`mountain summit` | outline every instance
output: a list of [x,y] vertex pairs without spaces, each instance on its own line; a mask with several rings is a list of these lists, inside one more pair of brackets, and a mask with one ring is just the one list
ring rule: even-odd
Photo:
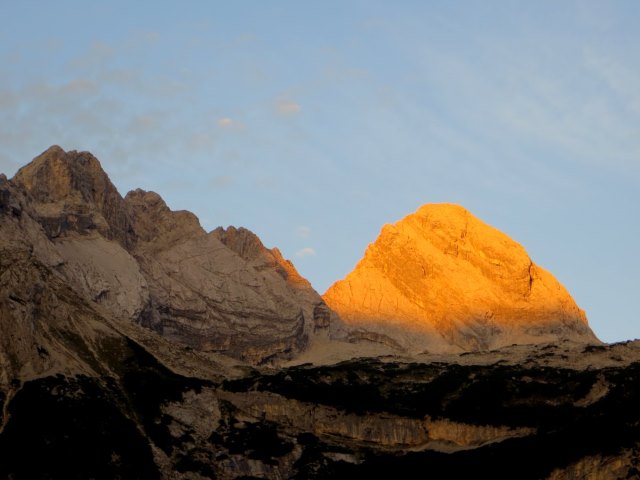
[[[95,156],[88,152],[68,151],[54,145],[18,171],[11,181],[3,180],[5,196],[20,200],[21,222],[14,216],[3,219],[3,231],[33,249],[37,256],[80,295],[118,319],[150,328],[167,338],[202,351],[222,353],[251,363],[292,360],[307,352],[306,361],[377,354],[483,350],[512,344],[555,342],[563,338],[583,342],[596,342],[583,313],[555,277],[533,263],[522,246],[457,205],[427,205],[393,225],[387,225],[351,274],[331,287],[322,299],[276,248],[268,250],[250,230],[232,227],[206,232],[191,212],[171,210],[157,193],[136,189],[122,198]],[[346,329],[339,316],[349,324]]]
[[523,247],[503,233],[484,223],[461,206],[449,204],[428,204],[393,225],[385,225],[376,241],[368,247],[363,258],[346,278],[333,284],[324,295],[324,299],[350,326],[378,332],[394,339],[410,350],[470,350],[487,349],[515,343],[539,343],[564,339],[580,341],[596,341],[584,314],[566,290],[550,273],[533,263]]
[[[194,214],[186,211],[172,211],[157,193],[140,190],[131,191],[123,198],[109,179],[97,158],[88,152],[66,151],[57,146],[52,146],[18,171],[13,179],[0,178],[0,264],[3,268],[0,283],[4,293],[22,298],[24,285],[45,291],[55,283],[35,280],[35,272],[21,284],[8,274],[16,268],[16,276],[26,277],[36,260],[50,275],[74,293],[74,308],[84,302],[124,327],[135,324],[147,327],[173,342],[201,351],[219,353],[254,364],[290,359],[339,328],[339,319],[326,306],[319,296],[277,249],[267,249],[254,234],[245,229],[205,231]],[[0,296],[0,332],[7,338],[22,323],[14,317],[20,314],[4,296]],[[40,293],[35,300],[24,300],[31,310],[42,312],[33,321],[37,326],[61,307]],[[40,330],[34,327],[31,332],[15,334],[25,341],[54,352],[58,345],[38,336]],[[0,343],[0,369],[6,358],[25,356],[10,342],[4,345]],[[32,363],[36,372],[45,367],[36,353]]]
[[[122,197],[92,154],[51,147],[10,179],[0,176],[0,478],[130,478],[134,479],[257,478],[348,478],[409,477],[426,470],[432,478],[554,479],[638,477],[640,434],[639,402],[640,342],[599,346],[580,310],[563,287],[547,272],[533,264],[521,246],[456,205],[427,205],[394,225],[386,226],[353,273],[326,292],[326,303],[277,248],[267,249],[255,234],[244,228],[226,227],[206,232],[192,212],[171,210],[158,193],[137,189]],[[346,326],[331,306],[344,316]]]
[[22,188],[28,195],[34,216],[50,238],[59,238],[72,231],[80,232],[95,231],[107,239],[116,241],[126,248],[132,244],[130,220],[123,200],[105,172],[97,158],[88,152],[66,151],[55,144],[19,170],[11,182]]

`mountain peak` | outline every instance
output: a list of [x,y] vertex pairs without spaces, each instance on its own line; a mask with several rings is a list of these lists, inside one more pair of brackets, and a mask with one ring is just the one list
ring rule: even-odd
[[11,182],[23,188],[30,198],[35,215],[51,239],[73,232],[84,234],[96,230],[109,239],[114,239],[127,248],[131,242],[130,233],[131,224],[122,198],[95,156],[88,152],[74,150],[66,152],[55,144],[19,170]]
[[62,156],[66,153],[64,149],[58,145],[54,144],[49,147],[36,158],[50,156]]
[[433,341],[428,342],[430,348],[458,347],[464,350],[484,349],[511,343],[535,343],[563,338],[595,339],[587,324],[586,318],[564,287],[549,273],[532,262],[524,248],[505,234],[483,222],[461,206],[450,204],[428,204],[394,224],[384,226],[377,240],[369,246],[363,258],[346,278],[333,284],[323,298],[348,323],[370,327],[388,333],[389,328],[397,333],[408,330],[421,332]]
[[453,203],[427,203],[419,207],[415,213],[425,215],[431,213],[435,213],[446,214],[454,216],[461,215],[470,215],[470,212],[466,208],[461,205]]
[[[122,198],[97,159],[89,152],[65,151],[58,146],[52,146],[19,171],[11,181],[0,176],[0,258],[2,265],[16,265],[16,259],[28,263],[27,274],[35,270],[31,257],[42,263],[44,269],[55,268],[54,277],[65,281],[80,301],[97,307],[110,320],[128,328],[132,322],[152,329],[170,341],[204,351],[220,353],[252,363],[284,361],[295,357],[317,342],[327,341],[334,332],[341,333],[339,320],[326,306],[316,291],[276,249],[266,249],[256,235],[244,228],[232,228],[206,233],[193,212],[171,210],[158,193],[137,189]],[[58,309],[62,301],[57,299],[46,304],[47,308]],[[0,378],[3,358],[11,358],[0,346]],[[22,327],[27,324],[11,319],[8,325]],[[31,334],[41,330],[32,326]],[[39,304],[32,312],[42,311]]]
[[195,214],[187,211],[172,211],[158,193],[137,189],[126,193],[125,202],[135,228],[137,240],[163,248],[182,241],[186,239],[204,235],[204,231],[200,225],[199,221]]
[[53,145],[46,150],[17,172],[13,179],[15,183],[19,184],[29,192],[33,198],[45,201],[54,201],[61,198],[65,198],[71,194],[80,194],[85,201],[93,198],[95,183],[111,183],[96,157],[85,151],[79,152],[75,150],[67,152],[57,145]]
[[246,260],[252,260],[264,254],[266,250],[259,237],[249,230],[243,227],[237,228],[229,225],[226,229],[220,226],[213,230],[210,234],[214,236],[229,248]]
[[301,285],[307,288],[311,288],[310,283],[303,277],[299,274],[294,266],[289,260],[285,259],[278,248],[267,249],[257,235],[250,230],[243,227],[228,226],[227,228],[219,227],[213,230],[210,234],[236,253],[246,261],[263,262],[272,266],[279,275],[293,285]]

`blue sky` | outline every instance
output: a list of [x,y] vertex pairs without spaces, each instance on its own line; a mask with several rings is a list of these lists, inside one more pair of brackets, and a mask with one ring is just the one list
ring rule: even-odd
[[45,2],[0,0],[0,171],[8,175],[52,144],[95,153],[122,194],[135,187],[158,191],[172,208],[196,212],[206,230],[229,225],[245,226],[257,233],[268,247],[278,246],[320,293],[351,270],[384,223],[394,222],[428,202],[457,202],[524,245],[534,261],[554,273],[586,311],[593,329],[605,342],[639,337],[640,129],[640,2],[632,1],[375,1]]

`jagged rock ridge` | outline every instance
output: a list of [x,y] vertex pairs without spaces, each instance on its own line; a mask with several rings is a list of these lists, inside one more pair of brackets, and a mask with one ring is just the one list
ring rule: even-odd
[[386,225],[375,242],[369,246],[363,258],[347,277],[331,286],[323,297],[329,306],[339,313],[348,325],[385,334],[412,350],[428,349],[437,350],[456,348],[464,350],[487,349],[515,343],[539,343],[564,339],[589,342],[597,342],[587,323],[586,317],[563,286],[548,272],[532,262],[523,247],[501,232],[484,223],[460,206],[445,204],[430,204],[392,225]]
[[267,250],[255,235],[245,229],[217,230],[207,234],[191,212],[172,212],[157,193],[138,190],[130,192],[122,198],[94,156],[87,152],[65,151],[54,145],[23,168],[8,183],[22,195],[25,215],[32,219],[31,231],[38,223],[44,233],[22,230],[25,241],[44,245],[48,256],[55,256],[55,271],[64,277],[75,290],[122,321],[137,322],[155,330],[166,337],[200,350],[218,352],[253,363],[291,358],[308,347],[313,338],[329,336],[332,330],[339,330],[339,318],[329,310],[316,292],[276,250]]
[[[192,213],[171,211],[156,193],[136,190],[122,200],[90,154],[53,149],[22,170],[13,182],[0,174],[0,478],[115,478],[174,479],[410,477],[419,471],[433,478],[560,479],[589,478],[635,478],[640,474],[639,341],[607,346],[558,341],[544,346],[521,345],[490,352],[357,359],[332,365],[283,367],[239,365],[218,351],[255,363],[298,354],[298,342],[326,348],[339,325],[335,316],[277,250],[269,250],[248,230],[231,228],[205,233]],[[360,328],[349,337],[402,350],[401,340]],[[40,171],[62,171],[62,178],[53,181]],[[72,192],[69,198],[49,191],[53,186]],[[485,249],[485,255],[502,258]]]
[[[137,189],[122,198],[95,157],[87,152],[66,152],[55,145],[17,172],[12,181],[3,180],[21,200],[24,228],[13,236],[37,250],[34,255],[61,275],[77,293],[105,309],[106,314],[123,321],[142,324],[166,337],[203,351],[218,352],[253,363],[294,358],[314,345],[308,358],[313,361],[338,348],[344,358],[377,352],[373,350],[346,349],[327,339],[340,337],[356,345],[378,345],[377,353],[484,349],[507,344],[551,341],[563,338],[596,342],[584,315],[566,291],[549,273],[532,263],[523,248],[503,234],[479,221],[463,208],[450,205],[426,206],[395,225],[386,226],[355,270],[347,278],[331,287],[323,300],[277,249],[268,250],[250,230],[232,227],[205,232],[192,212],[170,210],[158,194]],[[351,324],[348,332],[334,311],[338,312]]]
[[23,189],[28,195],[35,219],[40,223],[50,238],[56,238],[72,231],[83,233],[95,230],[109,240],[117,240],[125,249],[133,243],[130,221],[124,201],[103,170],[99,161],[88,152],[65,151],[58,146],[52,146],[16,173],[12,182]]

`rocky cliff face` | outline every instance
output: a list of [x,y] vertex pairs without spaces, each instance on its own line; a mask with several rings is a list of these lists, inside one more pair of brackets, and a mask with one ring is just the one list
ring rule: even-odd
[[133,244],[131,224],[122,198],[103,170],[98,160],[88,152],[65,151],[57,146],[53,146],[17,172],[12,182],[26,191],[35,218],[42,226],[50,238],[62,237],[68,232],[86,233],[96,231],[109,240],[115,240],[125,248]]
[[123,199],[102,169],[98,160],[87,152],[65,152],[55,145],[21,169],[7,185],[20,193],[33,232],[23,231],[15,236],[42,246],[48,257],[55,257],[55,269],[77,293],[105,309],[108,314],[124,322],[136,322],[153,329],[166,337],[203,351],[219,352],[252,363],[291,358],[305,349],[317,337],[328,337],[331,331],[339,331],[339,318],[329,310],[316,292],[276,250],[267,250],[255,235],[245,229],[216,230],[208,235],[191,212],[170,210],[158,194],[139,190],[131,192]]
[[[423,341],[456,341],[468,328],[477,336],[486,323],[456,324],[455,334],[436,324],[425,334],[417,310],[408,310],[396,330],[386,326],[380,332],[358,328],[345,332],[338,318],[278,251],[264,248],[259,239],[246,229],[218,229],[207,234],[190,212],[172,212],[156,193],[137,190],[122,199],[90,153],[65,152],[54,146],[10,180],[0,174],[0,478],[71,478],[187,479],[409,477],[427,471],[431,478],[635,478],[640,475],[640,344],[586,345],[558,339],[592,340],[581,313],[553,278],[522,259],[522,248],[470,220],[462,231],[430,218],[436,233],[430,247],[413,245],[412,233],[391,231],[390,247],[370,252],[372,272],[387,271],[385,289],[392,285],[408,299],[423,266],[420,261],[424,248],[449,281],[467,276],[492,295],[476,294],[473,306],[491,307],[496,328],[504,336],[508,319],[539,340],[545,334],[556,341],[545,345],[518,345],[492,351],[401,356],[415,340],[423,350]],[[293,357],[294,363],[328,356],[340,344],[351,360],[323,365],[260,365]],[[499,309],[501,295],[524,300],[538,331],[512,303]],[[376,306],[366,311],[398,312],[379,298]],[[437,257],[438,250],[462,263],[460,268]],[[405,266],[393,267],[386,255],[395,255]],[[415,321],[417,341],[403,322]],[[397,354],[379,358],[360,358],[382,352]],[[355,306],[375,305],[370,296]],[[456,310],[456,321],[472,307]],[[406,285],[399,278],[403,267],[407,272]]]
[[638,342],[594,349],[569,344],[463,356],[433,357],[410,363],[395,358],[354,360],[330,366],[304,366],[275,370],[232,371],[216,363],[197,363],[186,350],[172,352],[186,357],[190,376],[179,373],[159,359],[159,346],[109,334],[104,341],[68,342],[68,353],[77,355],[90,345],[98,372],[87,369],[81,374],[46,375],[0,388],[0,400],[4,405],[0,426],[0,478],[146,478],[186,479],[203,478],[299,478],[410,477],[424,470],[432,478],[561,479],[590,478],[637,478],[640,462],[639,396],[635,378],[640,374]]
[[188,212],[172,212],[157,194],[138,190],[127,195],[125,201],[132,215],[134,229],[138,239],[134,253],[149,284],[151,303],[141,318],[142,322],[169,337],[201,350],[214,350],[255,364],[275,358],[290,358],[305,349],[314,336],[322,334],[329,335],[330,322],[320,323],[314,311],[325,304],[312,288],[278,252],[266,249],[254,234],[245,229],[216,230],[208,234],[200,227],[196,218]]
[[426,349],[435,351],[451,349],[472,350],[493,348],[514,343],[538,343],[563,339],[592,342],[597,341],[588,326],[584,312],[580,310],[564,287],[548,272],[533,263],[522,246],[504,234],[484,223],[458,205],[426,205],[393,225],[386,225],[354,270],[344,279],[331,286],[322,298],[351,326],[386,334],[410,350]]
[[[449,205],[427,206],[394,225],[386,226],[355,270],[346,279],[333,285],[322,299],[277,249],[268,250],[248,229],[232,227],[205,232],[192,212],[170,210],[157,193],[135,190],[122,198],[94,156],[87,152],[65,152],[55,145],[24,167],[7,183],[20,193],[25,214],[43,233],[23,232],[41,252],[75,291],[122,321],[138,323],[197,350],[218,352],[252,363],[294,358],[317,343],[313,358],[338,347],[348,356],[358,353],[325,340],[340,338],[360,346],[377,345],[380,353],[484,349],[514,343],[544,342],[565,338],[596,342],[583,314],[566,291],[549,273],[532,263],[522,247],[459,207]],[[350,323],[347,330],[335,312]]]

